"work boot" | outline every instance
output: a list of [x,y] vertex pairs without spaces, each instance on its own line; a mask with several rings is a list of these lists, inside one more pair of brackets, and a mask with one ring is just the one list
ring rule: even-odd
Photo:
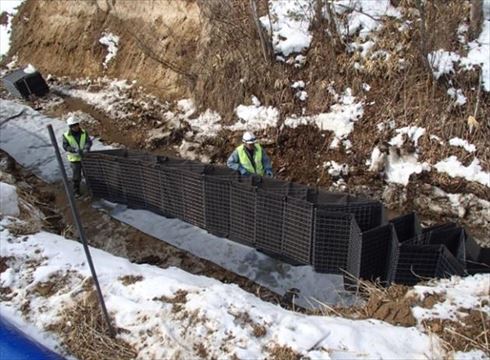
[[80,198],[82,195],[80,189],[80,184],[78,183],[79,184],[74,184],[74,189],[73,187],[75,197],[78,198]]

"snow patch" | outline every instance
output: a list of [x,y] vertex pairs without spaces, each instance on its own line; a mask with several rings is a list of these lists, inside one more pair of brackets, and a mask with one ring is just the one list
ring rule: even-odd
[[[429,54],[428,59],[433,71],[434,78],[438,79],[445,74],[453,74],[455,70],[453,65],[458,64],[462,69],[469,70],[473,70],[477,67],[481,69],[481,85],[485,91],[490,92],[490,5],[490,1],[483,1],[483,14],[482,31],[478,38],[467,45],[468,51],[467,56],[461,56],[456,53],[440,49]],[[457,30],[461,41],[461,34],[467,30],[461,27]]]
[[438,80],[442,75],[447,74],[454,74],[454,63],[459,61],[461,56],[454,52],[446,51],[443,49],[439,49],[439,50],[432,52],[427,56],[430,65],[432,69],[433,75]]
[[416,307],[412,308],[412,313],[419,323],[426,319],[447,319],[457,321],[459,316],[465,316],[460,309],[478,309],[490,316],[490,274],[477,274],[463,278],[456,276],[451,277],[451,279],[441,279],[436,282],[432,281],[428,286],[420,285],[416,285],[411,292],[416,295],[419,299],[423,300],[426,295],[435,294],[441,294],[445,298],[444,302],[438,303],[429,309],[421,307]]
[[177,102],[177,106],[180,112],[181,111],[182,112],[184,117],[187,118],[195,114],[196,110],[197,110],[195,105],[192,99],[182,99]]
[[301,52],[309,47],[312,39],[312,36],[308,30],[310,25],[310,20],[312,17],[312,8],[309,0],[272,0],[268,2],[271,18],[270,22],[268,16],[261,17],[260,20],[265,29],[272,30],[272,37],[273,47],[276,54],[282,54],[286,57],[293,53],[297,53]]
[[346,139],[347,137],[352,131],[354,127],[354,123],[362,117],[364,110],[361,102],[356,102],[355,96],[352,96],[352,92],[350,88],[347,88],[342,96],[339,97],[339,102],[331,106],[330,112],[316,115],[297,117],[293,116],[285,119],[284,125],[288,127],[295,128],[301,125],[310,125],[314,124],[322,131],[331,131],[336,135],[329,148],[337,148],[340,142]]
[[468,143],[468,141],[457,137],[456,137],[449,140],[449,143],[451,146],[460,147],[464,148],[466,151],[471,153],[476,151],[476,146],[472,144]]
[[18,204],[18,197],[16,187],[12,185],[2,182],[0,182],[0,214],[7,216],[19,216],[20,212]]
[[408,126],[394,130],[398,134],[390,140],[389,144],[393,146],[400,147],[404,144],[404,135],[406,135],[409,140],[413,142],[417,147],[419,138],[424,135],[426,131],[425,128],[422,128],[414,126]]
[[[53,87],[63,94],[79,98],[98,109],[105,112],[113,118],[125,119],[129,117],[129,114],[124,107],[125,103],[130,101],[128,95],[123,92],[133,87],[134,83],[130,83],[125,80],[111,80],[104,78],[100,81],[107,86],[107,89],[96,91],[92,91],[80,89],[71,89],[59,87]],[[87,89],[90,85],[90,80]]]
[[369,167],[368,170],[374,172],[379,172],[383,170],[385,165],[386,159],[386,154],[380,151],[379,147],[375,146],[372,151],[370,159],[366,161],[366,165],[370,166]]
[[333,5],[336,12],[340,14],[344,13],[349,9],[353,9],[347,16],[348,27],[341,29],[344,36],[350,36],[359,32],[359,38],[366,38],[370,33],[379,29],[382,25],[381,18],[385,16],[389,17],[400,18],[401,14],[399,10],[392,6],[389,0],[379,0],[375,1],[369,0],[341,0],[333,2]]
[[334,161],[328,161],[323,164],[323,168],[327,169],[328,174],[334,177],[342,176],[346,176],[349,172],[349,168],[348,164],[343,163],[341,164]]
[[208,137],[213,137],[217,135],[222,128],[221,123],[221,116],[217,112],[207,109],[204,113],[200,114],[197,118],[193,119],[188,119],[186,120],[189,124],[193,130],[197,132],[196,137],[202,139]]
[[32,74],[36,72],[37,72],[37,70],[32,64],[28,64],[23,70],[24,73],[28,74]]
[[385,168],[387,180],[389,182],[396,183],[407,186],[410,176],[415,173],[415,174],[419,174],[423,171],[430,171],[430,166],[427,162],[421,163],[418,160],[418,154],[412,154],[398,155],[395,149],[391,148],[387,157]]
[[276,127],[279,119],[279,111],[277,108],[269,106],[261,106],[260,102],[256,97],[252,97],[253,105],[240,105],[234,110],[239,120],[228,128],[233,131],[256,131],[263,130],[269,127]]
[[447,94],[453,99],[455,100],[454,103],[455,105],[460,106],[466,104],[467,100],[461,89],[456,89],[453,87],[452,87],[447,90]]
[[104,32],[102,35],[103,35],[99,40],[99,42],[107,48],[107,53],[103,63],[104,68],[107,68],[109,62],[117,55],[119,42],[120,39],[119,36],[109,33]]
[[305,85],[304,81],[300,80],[298,81],[296,81],[290,86],[294,89],[304,89]]
[[477,66],[481,68],[482,76],[482,80],[481,84],[486,92],[490,92],[490,15],[490,1],[483,1],[483,13],[482,30],[480,36],[474,41],[468,44],[469,51],[467,56],[461,59],[461,65],[469,69],[473,68]]
[[483,171],[479,160],[475,157],[469,166],[465,166],[458,160],[456,156],[450,156],[450,157],[441,161],[434,165],[437,171],[443,173],[447,173],[451,177],[460,177],[464,178],[469,181],[473,181],[478,182],[490,188],[490,173]]

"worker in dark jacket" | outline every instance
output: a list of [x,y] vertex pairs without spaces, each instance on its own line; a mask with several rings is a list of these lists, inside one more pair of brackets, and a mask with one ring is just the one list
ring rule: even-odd
[[63,148],[67,153],[67,158],[70,163],[73,175],[72,179],[73,183],[73,189],[76,196],[81,196],[80,187],[82,172],[81,162],[83,154],[87,153],[91,149],[92,143],[87,131],[83,130],[80,126],[80,122],[76,116],[70,115],[67,120],[67,125],[69,126],[69,130],[63,134]]
[[240,174],[245,175],[273,176],[271,162],[261,145],[256,142],[256,138],[254,134],[250,132],[244,132],[242,139],[243,144],[237,147],[227,160],[227,166],[232,169],[240,172]]

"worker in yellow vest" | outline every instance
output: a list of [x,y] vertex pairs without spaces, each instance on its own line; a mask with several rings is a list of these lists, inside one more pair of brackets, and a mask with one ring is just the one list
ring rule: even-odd
[[63,134],[63,148],[67,153],[67,158],[70,163],[73,175],[72,179],[73,183],[73,189],[77,197],[81,195],[80,187],[82,172],[82,168],[81,164],[82,156],[90,150],[92,143],[87,131],[83,130],[80,126],[80,121],[76,116],[70,115],[66,121],[69,128],[69,130]]
[[251,132],[248,131],[243,134],[242,139],[243,144],[237,147],[230,156],[227,161],[227,166],[243,175],[255,175],[272,177],[273,175],[271,162],[261,145],[257,143],[255,135]]

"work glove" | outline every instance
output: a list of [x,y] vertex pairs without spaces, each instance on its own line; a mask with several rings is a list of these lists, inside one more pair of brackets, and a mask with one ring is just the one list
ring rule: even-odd
[[266,170],[265,173],[266,176],[269,177],[273,177],[273,175],[272,170]]
[[71,153],[77,154],[78,152],[79,151],[70,146],[69,147],[68,145],[66,150]]

